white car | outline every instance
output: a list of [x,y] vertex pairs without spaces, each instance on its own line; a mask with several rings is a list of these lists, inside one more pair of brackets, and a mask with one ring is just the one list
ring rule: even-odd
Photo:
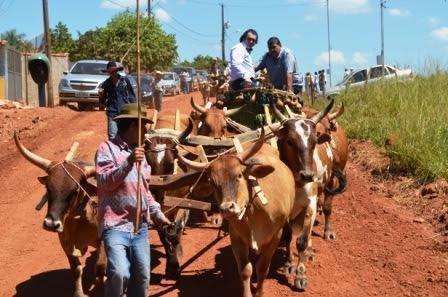
[[[342,82],[327,90],[326,97],[329,98],[335,96],[339,94],[345,90],[353,87],[358,88],[368,84],[380,81],[382,78],[382,65],[377,65],[354,71],[344,78]],[[384,65],[384,80],[396,79],[400,79],[404,80],[413,78],[413,73],[412,69],[407,69],[401,70],[397,68],[393,67],[389,65]]]
[[174,72],[163,72],[162,74],[162,78],[161,78],[164,90],[164,95],[170,94],[174,96],[175,95],[180,94],[181,91],[180,80],[179,76]]

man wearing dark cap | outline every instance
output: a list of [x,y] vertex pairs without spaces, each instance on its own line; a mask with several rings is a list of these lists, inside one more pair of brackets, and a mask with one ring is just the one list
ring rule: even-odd
[[109,61],[106,68],[103,72],[107,72],[109,74],[109,78],[104,81],[99,89],[99,104],[106,107],[106,112],[108,124],[108,138],[113,139],[117,132],[117,125],[113,118],[118,115],[121,108],[124,104],[136,102],[136,96],[132,87],[131,83],[127,77],[120,75],[119,71],[123,71],[123,67],[119,66],[113,61]]
[[[149,190],[147,181],[151,175],[151,168],[146,161],[143,147],[138,147],[138,137],[144,138],[144,128],[138,136],[138,107],[136,103],[122,105],[120,113],[113,119],[116,121],[118,130],[115,138],[105,141],[99,145],[95,156],[99,204],[98,209],[99,234],[103,240],[107,258],[107,279],[105,287],[105,296],[112,297],[122,297],[126,292],[128,297],[147,297],[150,278],[150,249],[148,237],[148,224],[150,216],[154,223],[163,225],[172,223],[165,216]],[[134,227],[134,222],[136,218],[138,175],[137,162],[141,167],[141,181],[140,185],[141,201],[141,226],[136,234]],[[142,125],[153,122],[146,116],[146,108],[142,107],[141,112]]]

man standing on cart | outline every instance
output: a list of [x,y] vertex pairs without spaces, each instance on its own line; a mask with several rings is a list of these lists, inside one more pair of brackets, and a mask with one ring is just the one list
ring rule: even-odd
[[299,83],[299,76],[296,59],[293,53],[290,49],[282,47],[280,40],[276,37],[269,38],[267,43],[268,47],[268,52],[263,57],[259,65],[255,68],[255,72],[266,69],[272,84],[274,88],[289,91],[297,95],[300,91]]
[[230,83],[233,90],[241,90],[241,89],[254,87],[254,82],[255,74],[254,67],[252,59],[251,54],[253,47],[258,41],[258,35],[256,31],[252,29],[249,29],[244,32],[240,38],[240,43],[236,44],[231,50],[230,56],[231,78],[231,82]]

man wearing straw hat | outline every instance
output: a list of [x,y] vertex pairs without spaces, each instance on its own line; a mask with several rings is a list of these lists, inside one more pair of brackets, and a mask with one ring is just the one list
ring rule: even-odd
[[153,96],[153,108],[160,112],[162,109],[162,104],[163,98],[164,88],[162,80],[162,72],[156,70],[154,73],[155,78],[152,82]]
[[117,132],[117,125],[113,118],[118,115],[121,108],[124,104],[136,102],[136,96],[132,87],[132,85],[127,77],[121,75],[119,71],[123,71],[123,67],[119,66],[114,61],[110,61],[102,71],[108,73],[109,77],[104,81],[99,89],[99,104],[106,107],[106,111],[108,126],[108,138],[113,139]]
[[[105,289],[105,296],[112,297],[120,297],[125,293],[130,297],[146,297],[150,279],[150,250],[148,236],[148,225],[149,217],[157,224],[167,224],[171,223],[165,216],[149,190],[147,182],[151,174],[151,169],[146,161],[143,147],[138,147],[138,137],[144,138],[144,128],[139,135],[138,122],[138,103],[123,104],[119,114],[113,118],[116,122],[118,131],[115,138],[102,142],[99,146],[95,156],[99,203],[98,211],[99,233],[103,240],[108,260],[107,267],[107,279]],[[141,228],[135,233],[134,224],[136,217],[138,184],[140,184],[141,203]],[[146,116],[146,110],[142,105],[141,110],[142,125],[153,122]],[[137,163],[140,163],[142,182],[138,183],[138,170]]]

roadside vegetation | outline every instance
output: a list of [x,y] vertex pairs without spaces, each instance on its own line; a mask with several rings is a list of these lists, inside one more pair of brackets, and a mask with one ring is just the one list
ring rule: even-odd
[[336,104],[344,103],[346,110],[340,121],[346,129],[349,138],[369,140],[385,150],[386,154],[394,161],[395,169],[402,170],[410,173],[423,182],[431,181],[439,177],[448,178],[448,73],[436,69],[426,76],[418,76],[411,81],[398,81],[382,84],[370,85],[358,90],[351,90],[337,97]]

